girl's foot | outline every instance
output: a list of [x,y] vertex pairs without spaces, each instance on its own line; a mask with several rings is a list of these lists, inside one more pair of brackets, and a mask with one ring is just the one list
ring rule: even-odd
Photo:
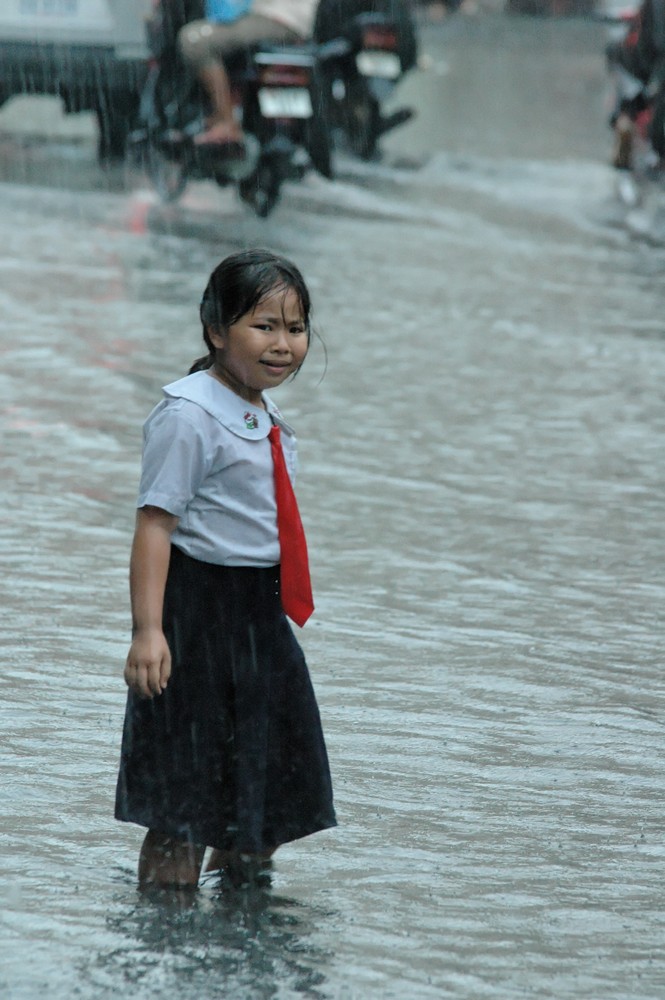
[[195,889],[198,884],[205,851],[205,847],[176,839],[150,829],[144,840],[139,857],[138,878],[140,888]]
[[260,855],[220,851],[213,849],[205,871],[221,871],[235,889],[251,885],[269,886],[271,884],[272,862],[273,850]]
[[272,860],[253,856],[242,855],[225,867],[224,872],[230,883],[235,888],[243,888],[251,886],[255,886],[269,888],[272,882]]

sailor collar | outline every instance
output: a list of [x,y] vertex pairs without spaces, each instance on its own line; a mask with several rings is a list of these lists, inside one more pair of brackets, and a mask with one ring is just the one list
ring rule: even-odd
[[250,404],[210,375],[208,371],[198,371],[163,387],[163,394],[169,398],[181,398],[194,402],[237,436],[250,440],[257,440],[267,437],[274,422],[288,434],[293,435],[293,430],[283,418],[278,408],[266,394],[262,396],[266,409]]

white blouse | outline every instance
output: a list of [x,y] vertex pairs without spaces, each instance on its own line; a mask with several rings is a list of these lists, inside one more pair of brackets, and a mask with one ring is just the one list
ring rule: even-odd
[[274,402],[264,395],[265,409],[251,405],[222,384],[207,371],[193,373],[163,388],[165,398],[153,409],[144,426],[143,460],[137,507],[156,506],[178,517],[179,522],[172,536],[173,543],[191,556],[205,562],[231,566],[268,567],[279,563],[280,553],[277,529],[272,457],[268,435],[273,422],[279,425],[285,459],[290,478],[294,481],[297,465],[296,439],[292,429],[284,420]]

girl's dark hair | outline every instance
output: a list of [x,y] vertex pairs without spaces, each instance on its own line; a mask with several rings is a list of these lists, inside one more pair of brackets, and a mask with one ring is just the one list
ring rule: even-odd
[[208,328],[212,326],[226,330],[244,315],[252,310],[268,295],[276,290],[293,290],[298,297],[309,345],[311,335],[310,320],[311,303],[309,293],[303,277],[297,266],[285,258],[264,249],[252,249],[233,254],[225,258],[211,274],[200,305],[200,316],[203,328],[203,338],[208,349],[208,354],[194,362],[188,373],[207,369],[214,363],[215,349],[209,337]]

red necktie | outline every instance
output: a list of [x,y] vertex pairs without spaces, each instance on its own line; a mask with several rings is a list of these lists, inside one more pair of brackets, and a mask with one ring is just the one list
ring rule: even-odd
[[295,623],[302,627],[311,615],[314,609],[309,570],[306,540],[295,496],[285,462],[280,437],[280,428],[273,425],[269,433],[273,461],[278,533],[280,545],[280,584],[282,605],[285,612]]

